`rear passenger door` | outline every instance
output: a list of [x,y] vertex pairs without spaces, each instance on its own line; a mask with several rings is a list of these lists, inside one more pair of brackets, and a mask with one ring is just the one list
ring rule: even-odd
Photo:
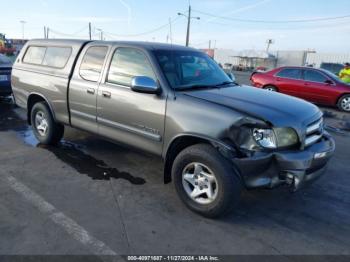
[[103,68],[108,51],[108,46],[87,46],[80,59],[77,64],[74,75],[71,81],[69,91],[69,106],[72,126],[91,132],[97,133],[97,117],[96,112],[97,94],[98,86],[100,81]]
[[275,83],[278,88],[279,92],[287,94],[293,96],[297,97],[301,97],[299,92],[302,87],[303,87],[302,74],[302,70],[297,68],[284,68],[275,75]]
[[164,125],[166,101],[166,95],[163,91],[160,95],[150,94],[138,93],[131,90],[131,82],[134,76],[146,76],[152,78],[157,82],[157,74],[151,59],[147,53],[143,50],[131,47],[118,47],[113,50],[107,66],[105,76],[98,90],[97,107],[97,117],[100,135],[113,139],[152,153],[160,155],[162,150],[162,143],[164,131]]

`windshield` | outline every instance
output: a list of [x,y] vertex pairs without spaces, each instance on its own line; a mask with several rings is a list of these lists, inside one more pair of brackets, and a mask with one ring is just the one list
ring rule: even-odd
[[0,55],[0,64],[11,64],[12,62],[10,59],[5,56],[1,54]]
[[330,77],[330,78],[339,83],[350,85],[347,83],[346,83],[339,78],[340,77],[335,74],[325,69],[320,69],[321,71]]
[[223,70],[219,66],[215,61],[205,54],[201,52],[191,51],[167,50],[159,50],[154,52],[163,72],[172,88],[176,90],[186,90],[196,88],[211,87],[215,87],[233,83],[233,82]]

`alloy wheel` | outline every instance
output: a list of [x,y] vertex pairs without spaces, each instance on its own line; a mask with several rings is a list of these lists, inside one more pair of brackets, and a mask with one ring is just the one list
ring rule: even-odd
[[183,169],[182,176],[182,183],[186,193],[191,199],[197,203],[202,204],[209,204],[213,202],[217,198],[218,192],[218,183],[214,173],[210,168],[201,163],[191,163]]
[[350,111],[350,97],[346,97],[344,98],[343,98],[341,102],[341,106],[344,111]]
[[47,135],[49,124],[48,126],[48,121],[47,121],[45,113],[41,111],[38,111],[35,116],[35,127],[38,132],[40,136],[46,136],[46,133]]

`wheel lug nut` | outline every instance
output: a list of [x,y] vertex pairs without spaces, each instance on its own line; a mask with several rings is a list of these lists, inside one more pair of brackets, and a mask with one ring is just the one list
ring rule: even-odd
[[195,182],[195,185],[198,186],[198,182]]
[[203,190],[203,187],[201,185],[200,190]]

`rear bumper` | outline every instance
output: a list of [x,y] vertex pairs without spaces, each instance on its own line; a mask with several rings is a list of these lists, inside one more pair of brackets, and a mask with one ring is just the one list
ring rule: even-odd
[[238,159],[234,159],[233,161],[240,171],[245,184],[247,188],[273,188],[284,184],[290,186],[292,191],[296,191],[308,183],[317,179],[325,173],[327,165],[335,150],[335,143],[332,137],[327,133],[325,133],[324,137],[317,143],[307,148],[303,151],[298,151],[278,152],[262,154],[262,155],[250,158]]

